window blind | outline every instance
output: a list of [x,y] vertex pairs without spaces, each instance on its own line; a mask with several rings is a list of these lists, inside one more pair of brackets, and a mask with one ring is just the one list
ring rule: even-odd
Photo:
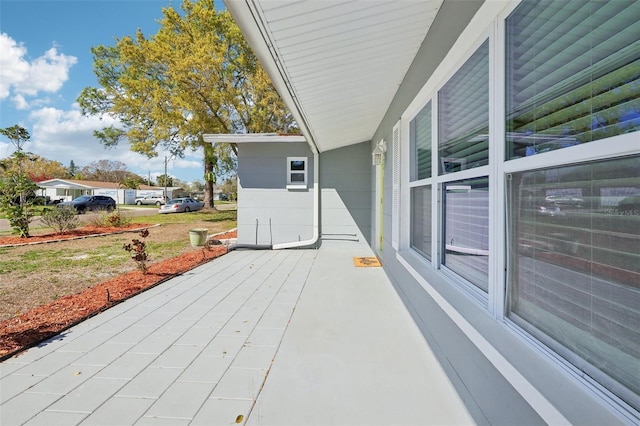
[[512,176],[509,191],[510,250],[509,259],[509,317],[638,409],[640,404],[640,251],[640,156],[567,167],[517,173]]
[[431,221],[432,217],[431,210],[431,196],[432,192],[430,184],[411,188],[411,247],[427,259],[431,260],[431,244],[432,240],[431,229]]
[[640,129],[640,31],[638,25],[640,18],[640,1],[617,1],[561,2],[555,1],[523,2],[507,20],[507,148],[508,159],[517,158],[597,140]]
[[412,153],[411,176],[412,181],[424,179],[431,177],[431,162],[432,158],[431,149],[432,136],[431,138],[432,125],[431,112],[432,114],[431,102],[429,102],[416,116],[410,123],[410,137]]
[[443,185],[444,195],[444,236],[443,264],[485,292],[488,292],[489,230],[489,190],[487,177],[450,182]]
[[480,166],[488,164],[488,149],[489,145],[488,134],[489,106],[489,41],[485,41],[438,93],[438,121],[440,173],[443,174]]

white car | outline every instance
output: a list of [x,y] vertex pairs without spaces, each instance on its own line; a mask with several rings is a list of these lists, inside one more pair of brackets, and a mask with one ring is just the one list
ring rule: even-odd
[[138,205],[155,205],[159,206],[165,204],[166,198],[162,195],[151,195],[144,197],[135,199],[135,204]]
[[160,207],[158,213],[174,213],[195,211],[200,210],[204,207],[204,203],[198,201],[188,197],[186,198],[177,198],[169,200],[166,204]]

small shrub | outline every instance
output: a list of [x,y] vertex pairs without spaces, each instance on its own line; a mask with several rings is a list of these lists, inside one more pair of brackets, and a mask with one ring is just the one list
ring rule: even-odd
[[131,217],[120,210],[116,210],[107,214],[104,219],[104,225],[110,227],[119,227],[127,225],[131,222]]
[[139,232],[139,234],[142,240],[138,239],[132,239],[132,242],[129,244],[124,244],[123,249],[129,252],[131,259],[136,262],[138,268],[144,275],[148,271],[147,263],[149,259],[149,256],[146,250],[146,243],[145,239],[150,235],[148,229],[144,229]]
[[99,227],[121,227],[130,224],[132,220],[131,215],[119,210],[116,210],[110,213],[103,212],[99,215],[94,216],[87,221],[88,225]]
[[53,229],[56,233],[60,234],[70,230],[75,229],[79,226],[79,221],[76,210],[70,206],[66,206],[61,208],[47,209],[43,210],[42,215],[42,220],[45,224]]

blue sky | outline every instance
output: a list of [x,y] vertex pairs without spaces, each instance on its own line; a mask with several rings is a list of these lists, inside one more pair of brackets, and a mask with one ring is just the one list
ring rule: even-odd
[[[101,159],[124,162],[128,170],[146,177],[151,174],[152,179],[164,172],[164,153],[152,159],[130,152],[127,142],[114,149],[105,149],[93,135],[93,131],[109,124],[94,117],[83,117],[76,103],[76,99],[82,89],[89,86],[98,87],[93,70],[93,61],[90,48],[99,45],[115,45],[115,37],[132,36],[139,27],[147,37],[158,31],[157,21],[162,18],[162,8],[172,6],[178,9],[182,1],[158,0],[77,0],[73,1],[53,0],[0,0],[0,129],[18,124],[28,130],[32,140],[25,145],[25,150],[69,166],[71,159],[78,168]],[[201,152],[187,152],[185,159],[171,159],[167,165],[167,173],[185,182],[202,179],[203,171]],[[9,156],[15,149],[5,138],[0,138],[0,159]],[[224,7],[217,0],[216,7]]]

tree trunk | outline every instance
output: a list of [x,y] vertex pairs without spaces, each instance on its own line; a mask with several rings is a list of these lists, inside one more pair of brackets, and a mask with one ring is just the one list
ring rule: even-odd
[[205,208],[215,208],[213,196],[214,192],[214,181],[213,179],[214,175],[213,171],[214,165],[212,160],[215,158],[213,154],[213,148],[212,144],[208,143],[204,143],[204,175],[205,179],[204,198],[204,204]]

